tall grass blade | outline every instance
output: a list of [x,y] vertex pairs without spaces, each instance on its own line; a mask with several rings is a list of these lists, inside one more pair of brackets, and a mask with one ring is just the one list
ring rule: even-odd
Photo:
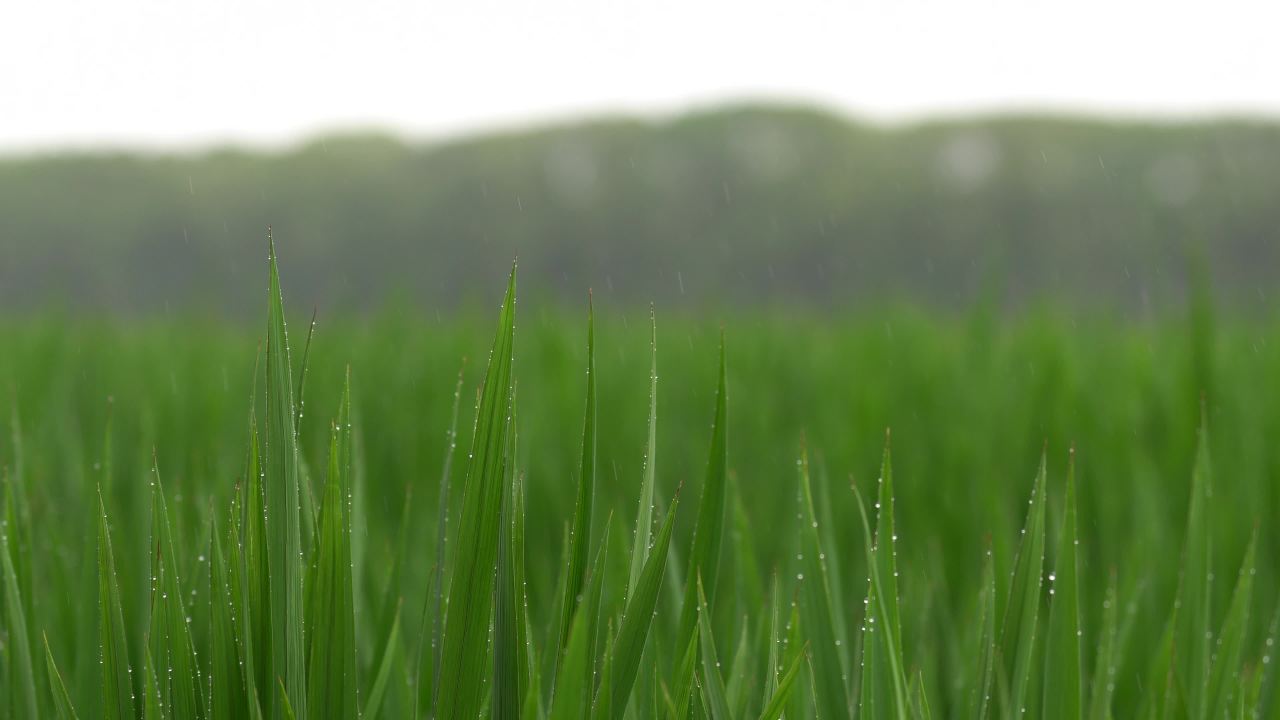
[[709,709],[711,720],[730,720],[732,716],[727,702],[725,686],[720,671],[720,664],[715,647],[711,626],[710,612],[707,606],[705,594],[700,579],[698,579],[699,619],[700,654],[702,663],[701,684],[704,702]]
[[1046,485],[1047,481],[1046,459],[1043,452],[1036,477],[1027,517],[1015,558],[1013,575],[1004,617],[1000,647],[1003,676],[1006,680],[1008,690],[1003,710],[1006,715],[1019,716],[1027,712],[1028,693],[1034,661],[1034,652],[1040,609],[1042,576],[1045,548]]
[[1082,662],[1082,647],[1080,617],[1077,511],[1074,456],[1073,448],[1068,471],[1064,517],[1057,549],[1054,569],[1049,575],[1050,610],[1046,637],[1042,716],[1048,720],[1067,719],[1076,720],[1081,717],[1083,697]]
[[230,720],[249,717],[248,701],[241,664],[241,654],[237,648],[236,602],[233,598],[233,572],[227,568],[219,538],[218,527],[215,515],[210,524],[209,607],[210,626],[209,633],[210,657],[209,677],[210,689],[208,716],[213,720]]
[[1212,718],[1225,717],[1230,709],[1238,705],[1242,698],[1242,660],[1246,635],[1250,618],[1254,579],[1256,574],[1256,554],[1257,536],[1255,532],[1249,544],[1240,569],[1236,585],[1213,653],[1210,684],[1208,689],[1207,704]]
[[188,610],[184,604],[181,584],[179,580],[176,548],[172,535],[164,492],[157,465],[153,462],[152,472],[151,613],[148,635],[148,648],[158,684],[158,690],[166,713],[181,718],[203,718],[204,710]]
[[[516,568],[517,550],[513,536],[516,522],[515,474],[515,431],[508,431],[508,445],[503,473],[508,475],[508,484],[503,490],[498,516],[497,569],[494,592],[495,615],[494,620],[493,681],[490,714],[497,720],[514,720],[520,716],[524,695],[524,682],[528,678],[521,675],[521,660],[526,650],[521,644],[524,616],[518,600],[519,594]],[[514,398],[510,424],[514,426],[515,413]]]
[[717,390],[710,450],[685,580],[683,607],[676,637],[684,641],[695,636],[698,607],[696,591],[698,577],[710,588],[709,606],[714,607],[727,502],[726,380],[725,343],[722,331],[720,346]]
[[131,720],[135,719],[134,698],[128,648],[119,587],[104,503],[99,492],[98,537],[98,556],[99,596],[100,616],[99,620],[102,681],[102,709],[104,720]]
[[1116,669],[1116,646],[1119,606],[1117,595],[1117,579],[1114,569],[1111,574],[1103,605],[1101,628],[1091,684],[1087,717],[1091,720],[1107,720],[1110,716]]
[[6,704],[11,717],[39,717],[39,708],[36,691],[34,665],[31,655],[30,635],[17,575],[12,558],[12,550],[7,529],[0,527],[0,561],[2,565],[4,592],[4,615],[5,641],[3,647],[7,666],[9,695]]
[[653,519],[654,492],[656,469],[656,424],[657,390],[656,319],[651,306],[650,318],[651,322],[649,404],[646,447],[643,465],[643,475],[638,506],[627,594],[628,599],[634,593],[641,576],[648,556]]
[[976,720],[983,720],[991,716],[994,705],[992,695],[997,662],[999,658],[996,640],[996,587],[993,555],[988,537],[982,569],[982,581],[979,600],[977,647],[973,649],[973,656],[977,661],[973,668],[970,703],[970,717]]
[[271,675],[283,683],[284,693],[272,693],[271,717],[278,718],[284,714],[284,699],[300,717],[309,717],[306,693],[306,659],[304,655],[304,608],[303,585],[305,571],[301,546],[299,471],[292,375],[275,246],[269,232],[269,286],[266,355],[266,429],[264,440],[264,489],[269,577],[269,624],[271,636]]
[[1208,516],[1208,505],[1212,489],[1207,423],[1203,409],[1192,477],[1181,577],[1179,585],[1174,636],[1173,666],[1176,684],[1185,700],[1187,712],[1194,717],[1204,717],[1210,710],[1208,692],[1212,638],[1211,616],[1212,542]]
[[783,714],[804,664],[808,658],[807,653],[803,651],[796,653],[787,669],[778,680],[776,686],[772,690],[760,715],[760,720],[778,720]]
[[628,705],[656,610],[667,559],[679,498],[677,494],[668,510],[651,554],[647,558],[640,577],[629,597],[613,648],[612,661],[612,677],[613,696],[610,704],[613,710],[612,717],[616,720],[622,716]]
[[851,713],[846,681],[848,671],[842,650],[843,642],[837,631],[824,550],[818,534],[819,525],[813,499],[807,450],[802,450],[798,465],[801,507],[800,548],[797,579],[800,617],[813,659],[814,673],[813,682],[817,692],[813,699],[818,713],[824,717],[848,717]]
[[492,593],[498,540],[499,510],[504,490],[504,462],[509,424],[516,273],[513,267],[481,396],[464,494],[455,556],[460,559],[454,566],[450,587],[437,698],[436,717],[442,720],[475,718],[481,705],[493,600]]
[[308,606],[311,612],[308,623],[311,628],[309,670],[307,679],[308,703],[313,718],[352,718],[357,713],[357,680],[354,595],[351,550],[351,525],[349,516],[351,427],[350,418],[350,381],[348,375],[338,417],[331,430],[327,479],[321,505],[318,528],[319,548],[315,577]]
[[561,608],[561,635],[559,645],[562,650],[568,641],[571,620],[575,613],[584,588],[584,575],[589,556],[596,477],[597,452],[596,443],[597,421],[596,378],[594,354],[594,318],[593,305],[589,299],[587,342],[587,362],[586,405],[583,430],[582,451],[577,496],[570,534],[570,545],[566,578]]

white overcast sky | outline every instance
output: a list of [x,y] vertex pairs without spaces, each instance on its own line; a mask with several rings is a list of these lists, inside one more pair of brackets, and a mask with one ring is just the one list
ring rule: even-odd
[[772,0],[539,0],[535,2],[352,0],[336,3],[307,0],[8,0],[0,6],[0,152],[102,145],[160,147],[200,146],[223,142],[277,145],[332,129],[379,128],[414,137],[436,137],[576,116],[617,112],[664,114],[726,100],[780,99],[824,104],[845,113],[886,121],[1004,109],[1045,109],[1164,116],[1255,114],[1280,116],[1280,2],[1257,0],[950,0]]

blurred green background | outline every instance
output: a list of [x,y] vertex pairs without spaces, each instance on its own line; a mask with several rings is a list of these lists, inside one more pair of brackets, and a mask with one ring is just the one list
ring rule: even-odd
[[807,108],[745,105],[657,120],[605,119],[417,145],[379,136],[327,136],[290,149],[257,152],[229,149],[172,154],[100,152],[0,157],[0,308],[46,303],[148,312],[188,308],[255,318],[264,231],[271,223],[289,261],[286,287],[297,305],[319,305],[327,315],[376,307],[390,297],[406,297],[428,312],[470,301],[493,304],[488,281],[518,253],[525,297],[549,297],[579,305],[588,286],[610,303],[720,308],[774,303],[838,309],[887,297],[946,306],[992,294],[1005,306],[1052,297],[1095,308],[1149,312],[1180,305],[1186,293],[1188,259],[1203,256],[1218,292],[1241,308],[1270,306],[1279,267],[1280,124],[1260,121],[1111,121],[1050,117],[991,117],[878,127]]

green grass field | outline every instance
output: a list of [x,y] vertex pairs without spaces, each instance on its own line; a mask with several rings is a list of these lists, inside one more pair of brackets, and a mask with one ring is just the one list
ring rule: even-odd
[[[121,320],[47,316],[0,319],[0,393],[5,411],[0,696],[5,717],[157,718],[1006,717],[1280,718],[1273,673],[1280,590],[1280,321],[1217,315],[1202,301],[1185,314],[1146,320],[1075,314],[1053,305],[1008,315],[887,307],[840,315],[762,311],[726,318],[659,314],[652,342],[649,310],[596,303],[595,315],[525,302],[443,318],[408,310],[364,318],[321,318],[309,343],[307,317],[289,302],[286,249],[284,307],[274,274],[262,324],[250,328],[192,317]],[[500,269],[486,295],[502,298]]]

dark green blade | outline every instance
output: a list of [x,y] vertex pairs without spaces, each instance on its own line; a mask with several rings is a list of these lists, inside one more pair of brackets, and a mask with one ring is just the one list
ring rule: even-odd
[[284,693],[272,692],[271,716],[277,719],[283,717],[285,700],[298,716],[308,718],[306,690],[306,660],[304,652],[304,609],[303,582],[305,570],[301,547],[299,469],[292,373],[275,247],[269,231],[269,286],[266,355],[266,417],[263,458],[269,587],[271,650],[270,674],[283,684]]
[[472,720],[479,713],[486,670],[489,630],[493,601],[492,591],[498,542],[499,510],[505,488],[504,469],[511,396],[511,375],[516,275],[513,267],[501,312],[499,326],[483,387],[464,492],[462,512],[458,527],[455,557],[462,558],[453,567],[440,671],[436,718]]

